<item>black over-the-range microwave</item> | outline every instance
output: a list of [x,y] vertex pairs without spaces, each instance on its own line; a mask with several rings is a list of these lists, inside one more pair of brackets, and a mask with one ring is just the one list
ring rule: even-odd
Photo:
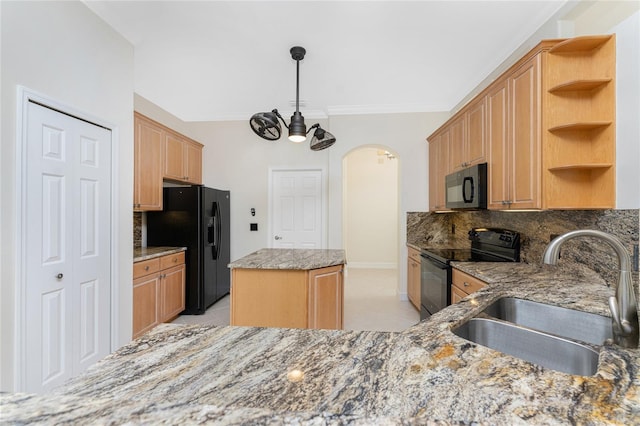
[[447,209],[457,210],[470,209],[487,209],[487,163],[481,163],[450,174],[445,177],[445,205]]

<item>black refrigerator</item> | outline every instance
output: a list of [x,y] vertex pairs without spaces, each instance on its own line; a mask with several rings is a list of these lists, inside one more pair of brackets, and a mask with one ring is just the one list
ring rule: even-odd
[[230,292],[230,272],[228,266],[230,262],[230,229],[229,225],[230,213],[230,192],[199,186],[188,187],[164,187],[163,192],[163,211],[147,213],[147,246],[183,246],[188,248],[185,254],[186,272],[185,310],[182,314],[203,314],[210,305]]

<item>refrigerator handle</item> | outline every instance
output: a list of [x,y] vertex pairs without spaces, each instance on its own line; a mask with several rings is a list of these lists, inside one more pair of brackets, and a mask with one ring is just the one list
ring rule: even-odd
[[220,215],[219,206],[217,202],[213,202],[212,206],[213,216],[213,226],[212,228],[213,238],[210,239],[210,244],[212,241],[212,257],[214,260],[218,259],[219,253],[220,227]]

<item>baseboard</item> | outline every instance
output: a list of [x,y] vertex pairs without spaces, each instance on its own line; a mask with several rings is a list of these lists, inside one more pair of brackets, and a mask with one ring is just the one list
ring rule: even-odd
[[397,263],[376,263],[360,262],[356,262],[348,261],[347,267],[354,269],[397,269]]

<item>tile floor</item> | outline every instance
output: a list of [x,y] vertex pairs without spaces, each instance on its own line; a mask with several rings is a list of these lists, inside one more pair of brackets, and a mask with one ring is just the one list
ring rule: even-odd
[[[401,331],[413,325],[419,321],[419,312],[407,301],[399,301],[396,294],[397,271],[393,269],[353,269],[347,268],[345,275],[344,306],[344,330]],[[200,324],[229,325],[229,296],[226,296],[208,309],[204,315],[181,315],[172,323],[183,324]]]

